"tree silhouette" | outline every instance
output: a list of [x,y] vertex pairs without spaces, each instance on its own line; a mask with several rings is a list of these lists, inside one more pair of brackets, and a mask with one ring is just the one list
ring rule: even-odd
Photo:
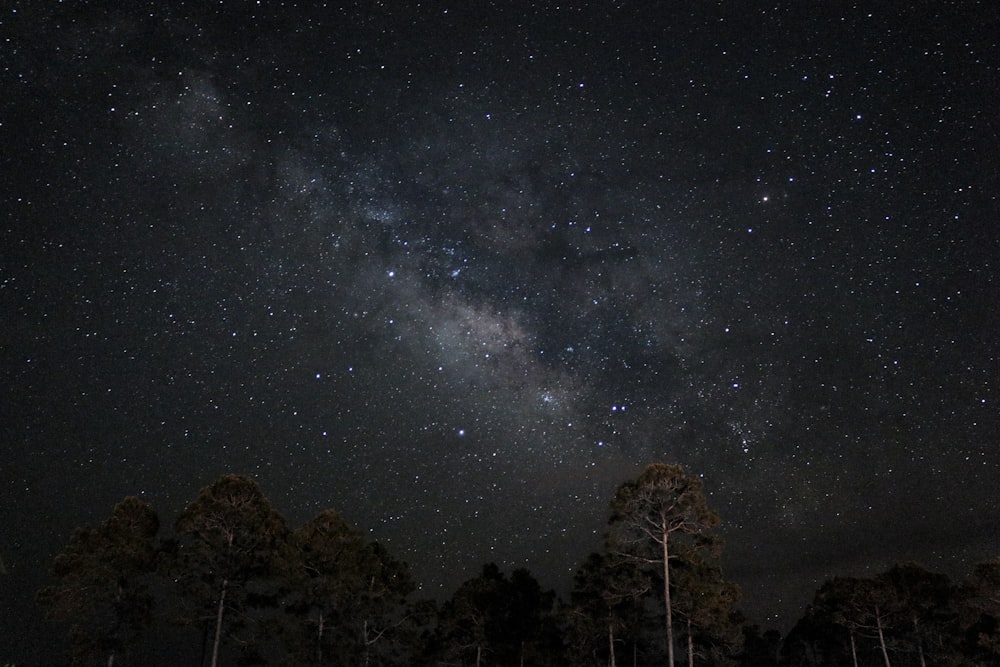
[[407,597],[416,589],[407,563],[397,559],[379,542],[372,542],[367,545],[363,571],[364,585],[360,592],[355,627],[363,648],[362,665],[369,665],[377,655],[380,663],[385,660],[394,661],[403,649],[402,634],[415,619],[405,605]]
[[954,587],[946,575],[931,572],[913,562],[896,565],[876,578],[890,588],[896,612],[900,618],[899,629],[900,638],[912,652],[916,653],[921,667],[927,667],[927,650],[933,648],[942,649],[940,638],[944,623],[949,620],[951,615],[949,607],[954,595]]
[[968,643],[986,659],[1000,660],[1000,557],[974,565],[973,576],[963,584],[961,591],[962,624],[968,636]]
[[733,583],[725,580],[719,567],[704,560],[696,550],[679,556],[675,561],[673,606],[683,623],[689,667],[694,667],[696,646],[707,653],[702,657],[711,664],[720,666],[732,661],[730,656],[736,653],[742,637],[740,625],[734,619],[733,606],[740,597],[739,588]]
[[552,665],[558,658],[548,631],[553,629],[551,614],[555,595],[550,592],[543,592],[536,581],[526,569],[515,570],[508,580],[494,563],[490,563],[484,566],[480,575],[463,583],[442,607],[439,616],[436,651],[443,659],[466,664]]
[[357,602],[365,585],[365,560],[369,555],[362,534],[333,510],[327,510],[293,532],[290,537],[285,576],[289,591],[285,606],[299,621],[291,633],[297,637],[306,634],[300,641],[293,641],[290,647],[300,664],[325,664],[325,650],[342,648],[345,643],[358,643],[356,637],[346,637],[349,616],[356,611]]
[[778,667],[780,651],[782,646],[782,638],[780,632],[776,630],[767,630],[762,634],[759,626],[752,623],[745,623],[742,627],[742,647],[739,658],[739,667]]
[[540,666],[549,665],[558,659],[557,653],[558,641],[553,614],[555,595],[551,590],[545,591],[527,569],[519,568],[511,571],[506,596],[509,607],[508,613],[510,620],[507,629],[508,645],[510,649],[510,662],[520,665],[530,664]]
[[603,663],[613,667],[617,666],[617,644],[630,634],[634,643],[645,612],[640,599],[650,591],[650,579],[631,562],[609,558],[606,554],[592,553],[576,573],[567,615],[567,629],[571,636],[569,647],[573,658],[579,662],[587,660],[599,665],[600,657],[607,656]]
[[888,643],[888,634],[901,609],[899,599],[891,583],[881,577],[837,577],[821,586],[814,601],[814,608],[831,622],[848,630],[851,646],[853,665],[858,666],[856,639],[859,635],[876,640],[885,667],[891,667]]
[[707,507],[700,478],[687,475],[680,465],[657,463],[648,466],[636,479],[628,481],[619,486],[613,500],[608,541],[608,551],[621,557],[644,564],[658,564],[662,567],[663,594],[668,665],[674,666],[674,634],[671,589],[671,560],[677,557],[673,548],[682,546],[694,550],[710,550],[714,543],[709,531],[720,523],[718,516]]
[[258,624],[248,611],[265,591],[264,586],[272,575],[276,557],[285,540],[287,531],[284,520],[271,506],[255,481],[240,475],[224,475],[200,492],[197,498],[184,509],[174,525],[178,538],[171,566],[182,599],[188,604],[181,617],[184,622],[211,623],[213,637],[210,665],[216,667],[223,638],[237,629],[247,631],[239,640],[244,647],[251,647],[257,639]]
[[[781,659],[779,664],[789,667],[812,667],[823,664],[843,664],[842,657],[845,653],[844,645],[847,641],[840,635],[847,632],[846,627],[833,623],[824,610],[815,602],[808,607],[804,616],[798,620],[782,642],[780,650]],[[855,656],[855,642],[852,635],[849,643],[850,655]],[[851,663],[857,665],[856,659]]]
[[677,648],[685,647],[687,664],[740,665],[751,667],[894,664],[924,667],[1000,664],[1000,557],[977,565],[971,577],[958,588],[945,576],[908,562],[871,577],[837,576],[823,583],[806,612],[784,640],[775,632],[761,633],[732,610],[739,590],[724,578],[718,564],[719,544],[711,532],[720,520],[707,506],[700,481],[677,465],[653,464],[615,490],[604,552],[591,554],[577,571],[569,603],[562,605],[524,568],[505,576],[494,563],[461,585],[444,605],[408,601],[415,587],[408,566],[330,509],[291,533],[252,478],[226,474],[201,491],[175,521],[175,539],[157,542],[158,518],[148,502],[126,497],[100,526],[79,528],[51,565],[52,581],[36,596],[51,618],[69,622],[72,664],[128,663],[154,618],[154,592],[175,593],[174,619],[204,630],[203,660],[210,647],[210,665],[217,667],[227,646],[240,649],[240,664],[375,666],[408,665],[618,666],[623,645],[632,649],[631,664],[674,661]]
[[156,539],[159,523],[156,513],[151,505],[135,497],[127,497],[115,506],[112,516],[96,528],[83,528],[76,530],[64,551],[55,558],[51,571],[55,583],[39,591],[38,600],[48,611],[50,617],[70,621],[71,659],[73,664],[89,663],[99,656],[106,656],[106,664],[112,667],[117,657],[128,649],[151,623],[154,601],[150,588],[157,550]]
[[484,655],[496,651],[492,643],[498,621],[502,616],[502,601],[504,577],[495,564],[491,563],[484,566],[480,575],[462,583],[449,600],[444,603],[438,615],[438,650],[445,659],[457,660],[464,665],[469,658],[478,667],[483,663]]
[[360,665],[392,663],[411,648],[413,629],[420,614],[406,607],[406,598],[415,588],[407,565],[396,559],[379,543],[365,541],[361,532],[333,510],[325,510],[289,535],[286,546],[281,550],[274,569],[279,573],[281,605],[288,614],[275,624],[287,652],[285,663],[297,665]]

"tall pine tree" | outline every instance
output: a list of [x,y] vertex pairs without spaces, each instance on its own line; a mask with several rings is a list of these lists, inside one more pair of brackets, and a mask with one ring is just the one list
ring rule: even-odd
[[284,519],[275,511],[255,481],[247,477],[229,474],[223,476],[206,488],[183,511],[175,523],[177,541],[172,562],[173,575],[184,604],[181,621],[202,626],[212,635],[210,666],[216,667],[224,639],[239,632],[241,646],[252,647],[260,635],[259,621],[252,613],[253,603],[264,599],[274,575],[275,562],[285,543],[287,530]]
[[54,583],[38,592],[38,600],[48,611],[50,617],[70,621],[71,664],[88,664],[100,657],[110,667],[132,646],[152,622],[154,599],[150,586],[155,567],[159,521],[151,505],[135,497],[127,497],[116,506],[111,517],[96,528],[77,529],[63,552],[56,557],[51,569]]
[[607,552],[640,564],[657,565],[661,568],[668,666],[673,667],[675,646],[671,589],[671,561],[676,558],[680,547],[693,550],[710,551],[714,543],[711,530],[719,524],[719,517],[708,508],[700,478],[686,474],[680,465],[658,463],[650,465],[636,478],[620,485],[613,499]]

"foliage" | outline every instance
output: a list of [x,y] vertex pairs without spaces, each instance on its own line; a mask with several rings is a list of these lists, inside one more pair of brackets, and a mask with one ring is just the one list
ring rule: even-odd
[[75,531],[64,551],[55,558],[51,571],[55,583],[42,589],[38,595],[39,603],[47,609],[50,618],[70,621],[71,664],[88,664],[100,658],[109,665],[132,647],[151,624],[154,600],[150,587],[156,554],[155,538],[160,524],[152,505],[134,497],[127,497],[115,507],[112,516],[96,528],[82,528]]
[[700,478],[686,474],[680,465],[657,463],[649,466],[636,478],[620,485],[613,499],[607,546],[609,553],[642,565],[659,565],[657,569],[650,571],[650,576],[660,577],[663,600],[667,665],[673,665],[675,647],[671,574],[671,561],[678,559],[681,553],[714,555],[718,552],[718,542],[710,531],[719,524],[719,517],[708,508]]
[[700,664],[723,665],[732,663],[731,657],[737,653],[742,641],[741,625],[733,615],[733,607],[740,597],[740,591],[735,584],[724,579],[720,567],[705,560],[698,551],[689,551],[678,557],[673,578],[674,584],[673,602],[676,615],[680,618],[683,630],[682,634],[687,648],[689,665]]
[[634,648],[642,632],[645,608],[641,599],[650,592],[651,580],[632,562],[598,553],[592,553],[576,573],[569,606],[563,612],[568,656],[574,664],[616,665],[619,646]]
[[542,666],[560,664],[560,649],[556,638],[553,612],[555,596],[551,591],[544,592],[526,569],[515,570],[509,579],[491,562],[484,566],[480,575],[461,584],[452,597],[441,608],[436,636],[431,649],[431,657],[447,664],[477,665],[494,664],[529,664]]
[[[803,639],[802,627],[814,628],[811,649],[813,657],[833,661],[839,656],[857,665],[875,661],[887,667],[895,665],[951,665],[984,664],[990,661],[975,640],[962,642],[964,637],[976,634],[975,623],[991,617],[965,614],[971,582],[962,587],[955,587],[947,576],[929,571],[917,564],[903,563],[873,577],[835,577],[821,586],[803,620],[785,641],[784,651],[788,665],[811,664],[801,661],[806,643]],[[791,660],[796,644],[799,650],[798,660]]]
[[262,617],[254,612],[268,601],[276,559],[284,543],[287,531],[284,520],[271,506],[254,480],[238,475],[225,475],[200,492],[197,498],[184,509],[174,525],[178,540],[172,554],[171,567],[177,591],[183,604],[178,617],[182,622],[210,628],[213,639],[211,665],[216,666],[221,646],[226,639],[235,641],[247,655],[255,653],[262,638]]
[[741,628],[742,634],[742,648],[739,655],[739,667],[778,667],[782,641],[780,632],[776,630],[768,630],[762,634],[758,625],[744,623]]
[[377,542],[366,544],[362,573],[363,579],[355,603],[355,613],[350,623],[361,650],[362,661],[350,663],[369,665],[407,664],[406,649],[412,638],[410,634],[419,614],[405,607],[406,599],[416,588],[406,563],[393,557],[383,545]]
[[959,590],[959,613],[964,631],[963,644],[967,652],[985,660],[1000,661],[1000,557],[976,564],[972,576]]
[[687,664],[750,667],[861,665],[962,667],[1000,663],[1000,557],[976,565],[970,577],[959,585],[914,563],[902,563],[871,577],[836,576],[821,585],[803,616],[785,638],[744,622],[733,610],[740,591],[724,577],[718,561],[719,545],[712,532],[719,519],[707,506],[699,479],[672,465],[655,464],[617,488],[604,552],[589,555],[577,571],[568,602],[562,603],[524,568],[507,576],[493,563],[462,584],[444,604],[409,600],[416,587],[407,565],[330,509],[291,532],[252,479],[226,474],[201,491],[176,519],[174,537],[157,543],[158,519],[151,506],[135,498],[125,498],[102,525],[78,529],[52,564],[52,582],[37,594],[49,617],[68,623],[72,664],[137,664],[157,608],[170,610],[170,618],[198,631],[214,666],[225,650],[228,663],[306,665],[490,665],[583,666],[652,665],[672,660],[676,642]]

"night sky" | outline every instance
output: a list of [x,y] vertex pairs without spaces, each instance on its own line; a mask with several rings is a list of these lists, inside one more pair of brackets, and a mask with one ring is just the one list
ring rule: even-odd
[[876,572],[908,559],[961,579],[974,562],[1000,554],[1000,114],[1000,11],[994,3],[895,3],[613,2],[408,2],[282,3],[4,2],[0,19],[0,473],[0,631],[1,661],[25,661],[50,645],[32,598],[74,526],[100,523],[125,494],[153,502],[165,524],[223,471],[250,474],[293,526],[334,507],[411,564],[426,596],[444,597],[487,562],[530,569],[544,586],[567,592],[576,566],[600,544],[614,488],[653,461],[674,462],[703,477],[710,504],[723,518],[725,573],[744,589],[743,610],[764,627],[790,628],[825,577]]

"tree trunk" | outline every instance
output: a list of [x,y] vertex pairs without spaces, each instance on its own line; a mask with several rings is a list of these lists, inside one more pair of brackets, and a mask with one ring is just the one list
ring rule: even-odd
[[687,618],[687,645],[688,667],[694,667],[694,655],[693,644],[692,625],[690,617]]
[[858,662],[854,629],[851,627],[849,631],[852,659],[853,663],[853,667],[858,667]]
[[880,609],[877,604],[875,607],[875,617],[881,651],[883,656],[886,667],[891,667],[891,665],[887,651],[885,640]]
[[476,657],[476,667],[480,667],[481,663],[481,659],[482,647],[480,644],[477,644]]
[[[122,602],[124,592],[120,580],[116,588],[116,610]],[[116,640],[121,637],[121,630],[122,620],[120,615],[116,614],[115,632]],[[113,648],[108,655],[107,667],[113,667],[116,655],[116,652]]]
[[220,646],[222,629],[226,595],[228,586],[228,579],[223,579],[221,587],[217,610],[215,636],[213,642],[212,657],[210,663],[211,667],[217,667],[218,663],[218,655]]
[[608,626],[609,656],[609,667],[616,667],[615,644],[613,625],[612,621],[609,617]]
[[927,667],[923,647],[923,642],[920,634],[918,618],[914,615],[913,622],[914,635],[917,646],[919,658],[921,667]]
[[322,608],[319,612],[318,622],[317,643],[317,663],[322,666],[323,660],[323,649],[322,645],[324,629],[324,622],[325,618]]
[[672,614],[670,590],[669,563],[669,556],[668,543],[669,533],[667,528],[666,517],[661,518],[663,560],[664,589],[666,621],[667,646],[668,652],[668,667],[674,667],[675,663],[674,654],[674,643],[672,623]]
[[364,649],[364,659],[363,661],[364,667],[368,667],[370,660],[370,647],[373,642],[369,640],[368,625],[368,620],[366,617],[363,621],[362,634],[362,641]]

